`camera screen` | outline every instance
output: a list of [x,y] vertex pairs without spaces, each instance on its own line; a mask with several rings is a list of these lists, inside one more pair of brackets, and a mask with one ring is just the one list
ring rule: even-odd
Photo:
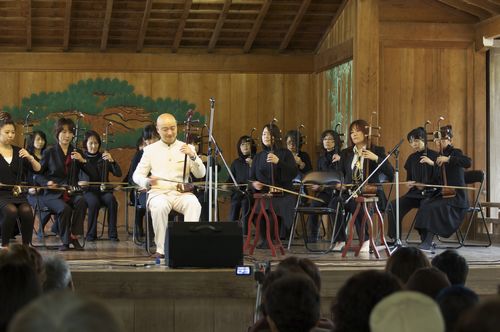
[[236,269],[236,275],[251,275],[251,267],[249,266],[237,266]]

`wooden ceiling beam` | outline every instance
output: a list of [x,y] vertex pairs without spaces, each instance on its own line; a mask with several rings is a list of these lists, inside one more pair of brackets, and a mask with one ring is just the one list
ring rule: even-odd
[[107,0],[106,5],[106,9],[104,21],[103,26],[101,41],[100,50],[102,51],[106,51],[107,47],[109,32],[110,25],[112,13],[113,4],[113,0]]
[[26,36],[26,49],[27,51],[31,51],[32,47],[32,7],[31,0],[27,0],[23,1],[25,8],[24,7],[25,16]]
[[344,9],[349,2],[351,0],[343,0],[339,7],[338,8],[328,27],[323,34],[317,45],[314,53],[318,53],[318,52],[327,36],[338,20]]
[[177,52],[178,48],[179,48],[182,37],[186,23],[187,19],[189,15],[192,4],[192,0],[187,0],[185,3],[184,10],[180,19],[178,27],[175,35],[173,44],[172,48],[172,52]]
[[288,31],[280,45],[279,50],[280,51],[284,51],[288,46],[291,40],[302,20],[311,2],[311,0],[303,0],[298,12],[297,13],[291,25],[288,30]]
[[137,44],[136,51],[138,52],[142,51],[147,30],[148,26],[149,19],[151,11],[152,5],[153,0],[147,0],[142,19],[141,26],[139,31]]
[[63,43],[63,51],[67,52],[69,49],[70,33],[71,21],[72,1],[73,0],[66,0],[65,14],[64,18],[64,22]]
[[500,5],[496,3],[494,3],[488,0],[462,0],[465,2],[471,5],[473,5],[482,9],[489,12],[490,14],[495,15],[500,14]]
[[487,11],[474,5],[468,4],[461,0],[436,0],[448,6],[461,11],[472,15],[477,17],[481,20],[485,19],[491,16],[491,14]]
[[213,52],[223,26],[225,20],[232,2],[232,0],[225,0],[224,5],[221,12],[220,13],[214,30],[211,37],[208,47],[208,51],[209,53]]
[[249,52],[258,33],[259,32],[262,25],[263,21],[267,14],[272,0],[265,0],[260,10],[257,18],[254,23],[246,41],[243,49],[244,53],[248,53]]
[[486,20],[481,21],[480,23],[476,24],[475,31],[475,48],[478,52],[482,51],[486,51],[488,49],[484,45],[483,41],[483,37],[490,38],[496,38],[500,37],[500,14]]

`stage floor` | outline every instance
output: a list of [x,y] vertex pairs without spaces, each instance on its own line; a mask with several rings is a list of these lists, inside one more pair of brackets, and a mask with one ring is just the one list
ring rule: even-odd
[[[95,296],[107,302],[122,319],[126,327],[126,331],[148,331],[152,330],[173,331],[246,331],[252,321],[256,298],[256,282],[252,276],[236,276],[233,269],[171,269],[164,265],[163,259],[159,265],[146,252],[143,246],[136,245],[125,234],[121,234],[119,243],[103,240],[86,243],[84,251],[73,251],[61,252],[38,247],[42,255],[60,255],[66,259],[70,265],[76,290],[78,292]],[[244,263],[248,265],[269,260],[273,266],[280,260],[290,255],[310,258],[319,266],[322,278],[322,311],[324,316],[329,317],[329,307],[338,290],[350,276],[366,269],[384,269],[387,258],[382,251],[380,260],[372,254],[362,254],[357,258],[352,251],[343,260],[340,253],[313,254],[306,251],[299,238],[285,256],[272,257],[269,250],[257,250],[253,256],[245,256]],[[470,269],[467,285],[482,297],[486,297],[496,294],[500,280],[500,246],[495,245],[488,248],[464,247],[459,249],[459,253],[469,261]],[[55,244],[59,241],[54,235],[47,238],[47,244]],[[34,238],[35,245],[39,242]],[[443,251],[438,249],[436,254]]]

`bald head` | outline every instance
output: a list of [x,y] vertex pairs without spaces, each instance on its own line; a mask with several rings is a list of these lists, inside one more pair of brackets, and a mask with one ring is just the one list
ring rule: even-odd
[[167,144],[171,144],[175,142],[177,134],[177,123],[175,118],[172,114],[164,113],[159,116],[157,120],[157,130],[160,136],[162,141]]

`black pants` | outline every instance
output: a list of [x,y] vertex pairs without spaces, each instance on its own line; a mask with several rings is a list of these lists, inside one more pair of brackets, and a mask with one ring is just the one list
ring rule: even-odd
[[68,245],[69,243],[71,234],[78,235],[83,235],[83,224],[87,207],[87,203],[82,195],[71,196],[69,201],[65,202],[62,198],[54,198],[44,197],[43,202],[50,210],[53,213],[57,215],[57,221],[59,225],[59,234],[63,244]]
[[18,204],[10,203],[6,204],[1,210],[1,228],[2,246],[7,246],[9,243],[11,237],[16,226],[17,219],[19,218],[21,227],[22,240],[23,244],[29,244],[31,240],[33,228],[34,220],[33,213],[30,206],[27,202]]
[[243,234],[246,235],[247,231],[248,220],[250,215],[250,205],[249,198],[252,194],[246,194],[246,195],[239,193],[234,193],[231,197],[231,207],[229,217],[229,221],[241,221],[243,228]]
[[103,206],[108,209],[108,235],[110,239],[114,239],[118,238],[117,229],[117,216],[118,204],[116,199],[112,193],[108,192],[96,192],[90,191],[83,194],[88,207],[88,223],[87,238],[94,241],[97,237],[97,226],[99,210]]
[[[409,212],[414,208],[419,208],[422,201],[427,196],[417,197],[409,197],[405,195],[399,198],[399,238],[401,238],[402,230],[402,221],[405,215]],[[387,210],[388,226],[388,230],[387,235],[393,239],[396,239],[396,201],[394,200],[390,202]]]

